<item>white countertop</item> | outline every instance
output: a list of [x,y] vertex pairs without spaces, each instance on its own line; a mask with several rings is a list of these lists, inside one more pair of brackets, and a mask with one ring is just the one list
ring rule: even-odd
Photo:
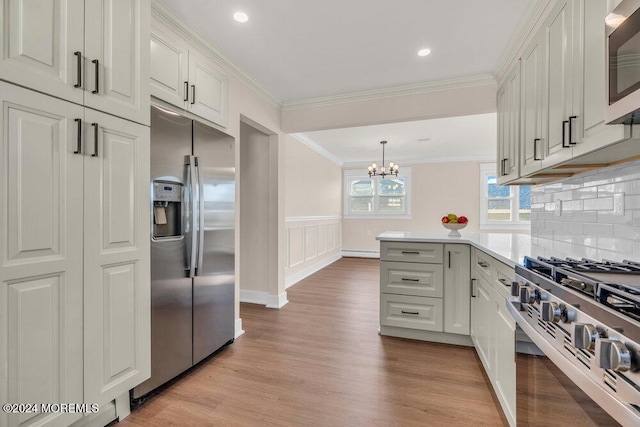
[[531,256],[532,252],[531,235],[504,233],[462,233],[462,237],[448,237],[446,232],[431,232],[427,233],[423,232],[403,232],[387,231],[377,236],[375,240],[386,241],[417,242],[432,243],[456,243],[469,244],[477,248],[512,267],[518,264],[522,264],[525,255]]

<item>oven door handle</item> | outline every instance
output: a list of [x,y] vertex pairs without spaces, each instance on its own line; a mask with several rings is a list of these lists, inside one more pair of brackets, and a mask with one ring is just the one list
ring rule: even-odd
[[520,309],[521,304],[516,301],[512,301],[507,299],[506,302],[507,309],[517,324],[526,334],[531,340],[553,363],[557,367],[572,381],[581,389],[597,404],[602,408],[607,408],[607,412],[622,425],[635,425],[638,419],[637,414],[629,407],[595,383],[576,366],[571,363],[566,357],[551,344],[527,322]]

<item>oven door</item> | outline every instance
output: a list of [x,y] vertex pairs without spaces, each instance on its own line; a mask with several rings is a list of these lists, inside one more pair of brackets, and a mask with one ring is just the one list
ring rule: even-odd
[[622,405],[611,400],[608,394],[584,375],[559,352],[538,332],[525,320],[526,312],[520,311],[520,302],[507,301],[507,307],[517,324],[520,331],[539,349],[538,354],[529,354],[520,352],[516,353],[516,417],[518,426],[566,425],[583,426],[616,426],[620,424],[601,408],[603,402],[611,409],[619,413],[625,425],[627,419],[634,423],[637,418]]

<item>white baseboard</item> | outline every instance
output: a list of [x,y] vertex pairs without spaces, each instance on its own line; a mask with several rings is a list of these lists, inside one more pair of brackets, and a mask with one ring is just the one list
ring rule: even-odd
[[235,328],[234,339],[236,339],[240,336],[246,332],[242,329],[242,320],[243,319],[239,318],[235,320]]
[[280,308],[288,303],[286,291],[279,295],[272,295],[265,292],[257,291],[243,290],[241,289],[239,294],[240,302],[259,304],[264,305],[268,308]]
[[339,253],[331,256],[304,269],[285,278],[285,289],[286,289],[295,284],[314,273],[329,265],[338,260],[343,256]]
[[352,250],[342,250],[342,256],[345,257],[349,257],[372,258],[380,258],[380,252],[378,251],[374,251]]

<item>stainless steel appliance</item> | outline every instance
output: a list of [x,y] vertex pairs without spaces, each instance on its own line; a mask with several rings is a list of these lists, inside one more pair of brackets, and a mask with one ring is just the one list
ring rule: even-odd
[[586,259],[535,258],[525,257],[524,266],[516,266],[516,280],[512,285],[512,299],[507,305],[518,326],[544,354],[544,357],[518,355],[516,359],[517,405],[518,424],[528,425],[540,422],[562,425],[558,418],[568,414],[568,422],[575,425],[640,425],[640,319],[637,315],[640,309],[640,265],[629,261],[618,263],[607,261],[598,262]]
[[205,125],[169,111],[153,107],[151,115],[151,178],[150,189],[152,193],[151,268],[151,296],[152,300],[151,329],[151,378],[134,389],[132,395],[133,399],[137,399],[180,374],[234,340],[235,226],[235,151],[232,137]]
[[605,18],[605,24],[607,39],[606,62],[607,60],[606,72],[608,95],[608,104],[606,110],[606,123],[614,123],[637,124],[640,118],[640,63],[638,59],[640,55],[640,0],[624,0]]

